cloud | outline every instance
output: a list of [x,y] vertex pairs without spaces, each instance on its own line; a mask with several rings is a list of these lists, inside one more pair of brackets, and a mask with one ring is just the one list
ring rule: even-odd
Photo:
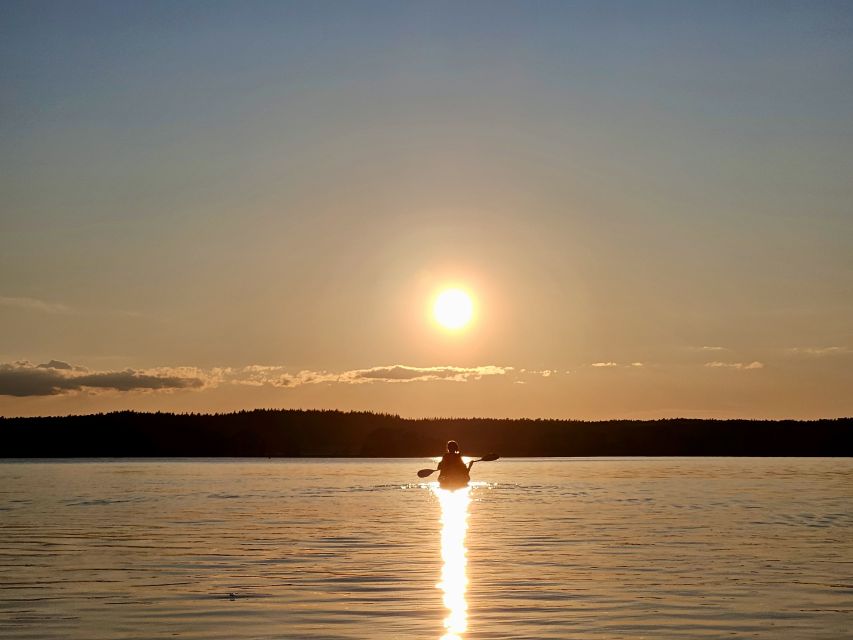
[[511,371],[515,371],[519,374],[536,375],[547,378],[555,375],[559,373],[559,371],[555,369],[545,369],[541,370],[521,368],[516,370],[512,367],[502,367],[505,374]]
[[701,346],[698,350],[705,351],[716,352],[725,351],[729,351],[730,349],[726,347],[720,346]]
[[54,302],[49,302],[33,298],[0,296],[0,307],[6,307],[40,312],[52,314],[67,314],[74,313],[72,309],[66,305]]
[[787,349],[787,352],[793,355],[802,355],[814,357],[818,357],[844,355],[853,354],[853,349],[845,346],[830,346],[826,347],[794,347]]
[[[26,361],[0,365],[0,395],[23,396],[42,396],[90,390],[109,390],[122,392],[140,390],[166,390],[213,388],[226,384],[262,387],[290,388],[305,385],[328,383],[344,384],[401,383],[420,381],[439,381],[466,382],[486,377],[506,375],[515,369],[492,365],[472,367],[441,366],[435,367],[417,367],[399,364],[336,372],[302,370],[295,373],[281,366],[269,365],[251,365],[240,368],[215,368],[204,370],[195,367],[159,368],[143,370],[128,369],[121,371],[92,371],[55,359],[46,363],[35,365]],[[552,372],[537,372],[546,377]]]
[[644,362],[633,362],[625,364],[621,364],[616,362],[609,361],[605,362],[597,362],[590,365],[591,367],[600,368],[640,368],[644,366]]
[[205,383],[201,379],[172,376],[150,375],[129,369],[124,371],[89,374],[68,379],[80,386],[127,391],[137,389],[172,389],[200,387]]
[[437,367],[417,367],[397,364],[393,365],[350,370],[341,372],[314,371],[304,370],[297,373],[290,373],[284,367],[259,365],[253,365],[237,370],[228,370],[225,380],[234,384],[257,386],[267,385],[279,387],[292,387],[309,384],[331,383],[358,384],[377,382],[405,382],[443,380],[463,382],[489,376],[503,375],[511,371],[513,367],[502,367],[491,365],[472,367],[441,366]]
[[50,360],[49,362],[37,365],[37,368],[49,369],[68,370],[72,370],[73,368],[71,365],[65,362],[56,360]]
[[224,381],[228,383],[249,386],[262,386],[287,387],[295,385],[298,377],[288,372],[283,366],[251,365],[238,369],[221,369],[216,382]]
[[205,385],[205,380],[198,376],[185,376],[164,370],[140,371],[131,369],[90,373],[86,372],[60,361],[53,360],[45,365],[34,365],[28,362],[18,362],[11,364],[0,364],[0,394],[21,397],[54,395],[86,389],[125,391],[138,390],[166,390],[192,388],[199,388]]
[[715,361],[705,363],[704,367],[715,368],[724,368],[740,370],[752,370],[761,369],[765,366],[763,363],[756,361],[750,363],[734,362],[725,362]]
[[361,379],[395,382],[422,380],[437,380],[442,379],[461,382],[480,379],[485,376],[505,375],[512,367],[501,367],[490,365],[466,368],[449,366],[439,367],[414,367],[402,365],[394,365],[387,367],[377,367],[349,372],[344,375],[344,379],[353,381]]

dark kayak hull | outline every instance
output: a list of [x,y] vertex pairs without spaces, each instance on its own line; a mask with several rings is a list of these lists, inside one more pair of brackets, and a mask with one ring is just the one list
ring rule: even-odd
[[451,490],[455,490],[467,487],[469,482],[469,477],[450,477],[448,478],[439,478],[439,485],[442,489]]

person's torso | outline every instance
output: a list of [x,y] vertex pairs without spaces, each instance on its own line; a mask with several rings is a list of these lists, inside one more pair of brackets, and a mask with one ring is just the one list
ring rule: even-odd
[[441,467],[442,475],[449,473],[467,473],[467,467],[462,459],[462,456],[458,453],[446,453],[442,459]]

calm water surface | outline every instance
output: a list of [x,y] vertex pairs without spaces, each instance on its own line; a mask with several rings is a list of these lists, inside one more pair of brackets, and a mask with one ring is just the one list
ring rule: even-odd
[[474,465],[476,484],[467,495],[448,496],[416,479],[415,472],[430,460],[192,461],[3,462],[0,466],[0,637],[7,638],[438,638],[824,638],[853,638],[853,461],[846,459],[605,459],[513,460]]

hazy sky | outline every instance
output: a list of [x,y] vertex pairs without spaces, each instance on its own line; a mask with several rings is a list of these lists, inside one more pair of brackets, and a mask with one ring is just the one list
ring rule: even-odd
[[[382,410],[407,416],[464,415],[597,418],[674,416],[803,417],[853,415],[853,5],[849,2],[77,2],[6,2],[0,11],[0,415],[63,414],[125,408],[218,411],[259,406]],[[455,334],[437,327],[429,312],[434,295],[448,285],[464,286],[475,300],[475,321]]]

